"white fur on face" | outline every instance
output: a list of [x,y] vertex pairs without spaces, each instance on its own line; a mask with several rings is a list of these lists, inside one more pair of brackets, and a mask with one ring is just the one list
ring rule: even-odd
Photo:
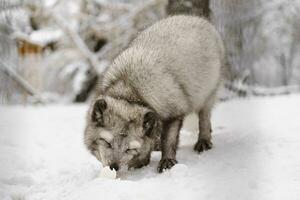
[[141,147],[141,143],[135,140],[133,142],[132,140],[129,144],[129,148],[132,149],[137,149]]
[[114,135],[109,132],[105,130],[103,130],[102,132],[101,130],[100,136],[105,140],[108,142],[111,142],[112,141],[114,136],[112,136]]

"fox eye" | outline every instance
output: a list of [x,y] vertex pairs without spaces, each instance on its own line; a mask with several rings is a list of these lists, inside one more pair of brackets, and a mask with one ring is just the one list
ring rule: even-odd
[[128,154],[133,154],[134,155],[138,154],[138,151],[135,149],[127,149],[125,152]]
[[108,148],[112,148],[112,145],[108,142],[105,140],[101,138],[99,139],[98,140],[98,144],[100,144],[106,146]]

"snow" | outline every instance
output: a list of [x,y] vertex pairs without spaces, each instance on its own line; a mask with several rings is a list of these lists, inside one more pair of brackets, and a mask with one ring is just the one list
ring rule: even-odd
[[133,199],[176,199],[213,199],[270,199],[275,200],[280,199],[298,200],[300,196],[300,125],[299,121],[300,111],[300,94],[287,96],[244,99],[238,99],[222,103],[216,106],[213,115],[213,136],[214,148],[200,155],[193,152],[192,148],[197,136],[196,122],[193,116],[187,120],[181,133],[181,139],[177,157],[179,163],[161,175],[155,171],[160,158],[160,152],[154,152],[150,165],[141,169],[122,172],[117,179],[108,179],[100,177],[102,166],[95,158],[88,153],[83,144],[83,131],[87,105],[64,105],[30,106],[26,107],[18,106],[0,106],[0,199],[9,200],[15,199],[30,200],[48,200]]
[[32,42],[45,46],[50,43],[53,42],[57,42],[61,37],[62,39],[63,34],[64,34],[62,30],[56,29],[44,28],[46,29],[42,29],[35,31],[31,32],[29,38]]

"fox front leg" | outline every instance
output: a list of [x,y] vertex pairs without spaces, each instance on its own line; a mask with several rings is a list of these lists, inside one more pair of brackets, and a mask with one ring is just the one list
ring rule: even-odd
[[165,169],[169,169],[177,163],[176,156],[176,149],[177,151],[179,132],[182,125],[182,119],[173,119],[171,120],[165,121],[163,125],[163,131],[161,137],[161,144],[162,156],[157,169],[159,173],[163,172]]

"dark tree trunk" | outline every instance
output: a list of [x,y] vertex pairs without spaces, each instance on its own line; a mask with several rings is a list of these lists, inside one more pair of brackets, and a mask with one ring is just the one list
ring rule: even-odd
[[168,0],[167,11],[168,15],[183,14],[195,15],[207,18],[208,20],[210,16],[209,0]]

